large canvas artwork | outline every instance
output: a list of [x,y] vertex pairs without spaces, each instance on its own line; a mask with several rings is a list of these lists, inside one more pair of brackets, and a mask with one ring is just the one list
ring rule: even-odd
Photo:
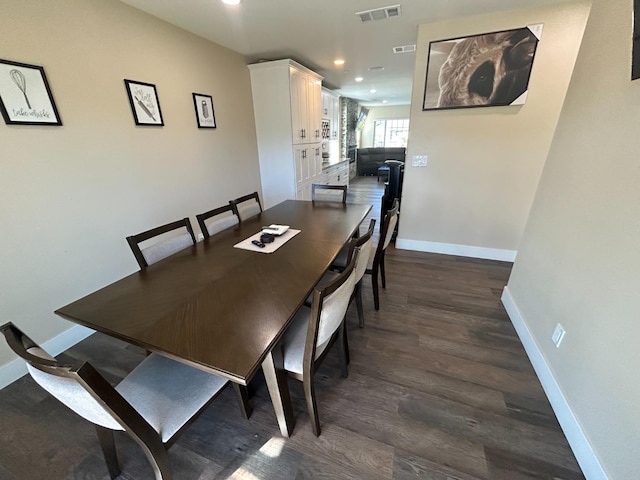
[[447,109],[491,106],[522,105],[526,100],[530,75],[538,43],[541,37],[542,24],[508,30],[430,42],[428,57],[423,110]]

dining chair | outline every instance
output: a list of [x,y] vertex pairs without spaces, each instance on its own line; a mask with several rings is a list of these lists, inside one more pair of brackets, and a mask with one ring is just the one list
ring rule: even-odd
[[341,371],[343,377],[348,376],[346,344],[343,338],[345,317],[355,284],[355,267],[359,252],[357,248],[353,259],[339,276],[325,286],[314,289],[312,307],[303,306],[299,309],[276,349],[282,356],[282,365],[275,368],[279,384],[286,385],[286,377],[289,376],[302,382],[308,410],[314,435],[319,436],[321,432],[314,385],[314,373],[328,352],[331,344],[338,343],[340,355]]
[[239,216],[235,205],[230,203],[230,204],[196,215],[196,217],[204,238],[208,238],[222,231],[239,224]]
[[[386,288],[385,265],[385,251],[389,244],[393,235],[394,230],[398,220],[398,212],[399,208],[398,199],[394,199],[393,205],[385,214],[380,230],[380,235],[376,249],[371,252],[365,272],[372,275],[372,286],[375,310],[379,310],[379,292],[378,277],[380,276],[383,289]],[[343,248],[331,265],[331,269],[341,271],[347,263],[349,253],[348,248]]]
[[[352,239],[349,244],[347,250],[346,264],[350,263],[357,249],[359,249],[359,255],[355,267],[355,286],[351,301],[355,298],[360,328],[364,327],[364,316],[362,300],[362,281],[369,263],[369,259],[373,256],[373,236],[376,220],[371,218],[368,230],[364,235]],[[317,286],[321,287],[326,285],[335,279],[340,274],[332,270],[328,270],[319,281]],[[304,304],[311,305],[314,295],[310,295]]]
[[[126,239],[141,269],[143,269],[154,263],[196,243],[195,236],[189,218],[184,219],[160,226],[135,235],[129,236]],[[140,244],[155,237],[164,237],[159,241],[142,249]],[[186,230],[184,233],[172,236],[168,234],[183,228]]]
[[257,215],[262,212],[262,208],[258,192],[254,192],[254,193],[242,196],[230,201],[229,203],[235,206],[238,216],[241,222]]
[[316,184],[312,184],[312,201],[318,201],[341,202],[342,204],[346,204],[347,192],[347,185],[334,185]]
[[153,469],[156,480],[171,480],[172,476],[167,449],[172,445],[188,424],[199,415],[229,382],[225,379],[157,354],[148,356],[114,388],[89,362],[73,364],[58,361],[46,352],[11,322],[0,327],[10,348],[26,362],[27,368],[34,381],[74,412],[95,425],[97,435],[111,478],[115,479],[120,473],[115,443],[114,431],[125,431],[142,449]]

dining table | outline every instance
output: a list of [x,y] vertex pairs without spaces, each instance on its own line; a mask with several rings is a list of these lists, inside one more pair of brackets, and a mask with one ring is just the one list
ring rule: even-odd
[[[222,376],[237,384],[246,386],[261,367],[271,397],[281,434],[287,438],[292,432],[295,422],[287,385],[275,371],[283,364],[281,356],[275,347],[295,315],[340,251],[358,230],[371,208],[370,204],[359,204],[287,200],[263,211],[258,215],[197,243],[58,309],[54,312],[65,319],[151,351]],[[271,253],[237,248],[238,244],[272,224],[285,225],[300,231]]]

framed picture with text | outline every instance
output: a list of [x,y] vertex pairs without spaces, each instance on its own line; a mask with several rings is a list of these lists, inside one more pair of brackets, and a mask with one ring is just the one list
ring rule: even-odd
[[193,100],[198,128],[216,128],[216,124],[213,106],[212,96],[193,92]]
[[37,125],[62,125],[43,67],[39,66],[26,64],[0,59],[0,110],[6,124]]
[[124,79],[125,86],[136,125],[155,126],[164,126],[162,114],[158,97],[155,85],[147,83]]

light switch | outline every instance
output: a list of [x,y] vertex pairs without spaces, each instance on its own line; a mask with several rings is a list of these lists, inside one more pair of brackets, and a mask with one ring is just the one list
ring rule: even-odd
[[427,165],[428,156],[426,155],[413,155],[412,158],[412,166],[417,167],[426,167]]

